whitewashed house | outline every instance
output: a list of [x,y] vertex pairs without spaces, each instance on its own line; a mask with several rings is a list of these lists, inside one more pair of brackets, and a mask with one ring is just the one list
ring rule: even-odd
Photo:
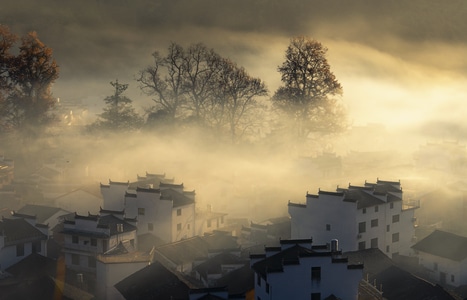
[[347,260],[337,248],[337,240],[331,241],[331,246],[325,245],[312,245],[312,239],[300,239],[296,240],[280,240],[280,247],[266,247],[266,254],[256,255],[250,255],[251,267],[255,273],[255,299],[292,299],[297,300],[304,299],[308,300],[335,299],[358,299],[358,291],[359,283],[363,276],[363,264],[350,265]]
[[378,179],[376,183],[367,183],[363,186],[355,186],[349,185],[348,189],[338,188],[335,192],[321,191],[316,194],[306,194],[306,203],[302,204],[289,202],[288,211],[291,217],[291,239],[311,238],[318,243],[324,243],[335,238],[339,240],[341,246],[348,251],[360,250],[370,248],[378,248],[391,258],[393,254],[410,255],[414,252],[410,249],[415,240],[415,209],[419,207],[419,201],[404,202],[400,182],[384,181]]
[[128,218],[137,218],[138,222],[138,235],[150,233],[168,243],[177,241],[195,236],[195,195],[194,191],[184,191],[183,184],[159,183],[159,188],[138,186],[130,189],[130,182],[124,183],[110,181],[108,185],[101,184],[101,191],[104,198],[104,208],[118,210],[124,209]]
[[428,270],[428,279],[445,284],[457,287],[463,285],[467,285],[467,237],[461,236],[452,233],[436,230],[429,235],[415,244],[412,248],[417,251],[419,259],[419,264]]
[[64,249],[65,263],[68,268],[80,272],[85,272],[96,273],[96,255],[105,253],[116,247],[121,243],[125,243],[130,252],[137,250],[136,219],[130,219],[125,217],[124,211],[113,211],[101,209],[100,214],[96,215],[88,214],[88,216],[84,216],[76,214],[72,220],[65,220],[63,225],[64,243]]
[[0,270],[4,270],[20,261],[33,253],[37,253],[43,256],[47,256],[47,251],[48,225],[38,224],[37,225],[35,216],[21,215],[16,214],[11,219],[3,218],[0,222]]
[[151,261],[151,255],[148,253],[123,251],[123,253],[111,254],[113,253],[102,254],[97,256],[96,275],[96,280],[97,298],[103,300],[107,299],[112,300],[125,299],[121,294],[114,286],[116,284],[127,277],[149,265]]

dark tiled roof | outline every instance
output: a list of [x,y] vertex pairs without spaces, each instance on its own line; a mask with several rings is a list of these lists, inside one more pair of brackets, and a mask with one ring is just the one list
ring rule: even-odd
[[140,300],[151,299],[169,300],[188,299],[189,291],[188,285],[182,281],[174,274],[167,269],[161,264],[159,262],[155,261],[148,266],[127,277],[115,285],[116,289],[128,300],[136,299]]
[[232,254],[228,252],[223,252],[210,258],[204,262],[193,268],[193,270],[198,272],[202,276],[206,278],[210,274],[222,274],[222,265],[227,264],[232,265],[236,265],[247,264],[248,262],[236,255]]
[[[112,215],[112,214],[104,216],[94,215],[82,216],[75,213],[75,219],[81,219],[90,220],[96,222],[96,228],[108,228],[110,231],[110,236],[118,234],[117,228],[117,224],[123,224],[123,232],[130,232],[136,230],[136,226],[133,225]],[[84,231],[79,228],[64,228],[62,232],[66,234],[74,234],[78,235],[89,236],[99,238],[105,238],[109,236],[103,232],[98,232]],[[68,220],[63,223],[70,224],[74,224],[77,222]]]
[[255,263],[252,267],[255,272],[260,274],[264,277],[266,277],[267,273],[284,272],[284,265],[300,264],[300,259],[305,257],[322,256],[332,256],[331,252],[317,252],[311,249],[309,249],[297,244],[268,257]]
[[123,232],[127,232],[134,231],[136,230],[136,226],[132,225],[125,221],[118,218],[113,215],[108,215],[99,218],[98,225],[101,225],[108,226],[110,230],[110,234],[113,235],[117,234],[117,224],[123,224]]
[[238,247],[236,238],[222,233],[216,233],[218,234],[207,235],[202,237],[198,236],[173,243],[168,244],[157,247],[155,250],[171,261],[177,264],[194,261],[195,259],[208,256],[209,251],[227,249],[233,249]]
[[230,295],[242,295],[254,289],[254,273],[252,269],[251,269],[249,265],[244,266],[235,270],[216,280],[216,284],[219,286],[226,286],[228,290]]
[[160,188],[182,188],[182,189],[184,188],[184,184],[183,183],[179,184],[168,183],[160,182],[159,187]]
[[37,205],[28,204],[23,207],[17,211],[17,213],[36,216],[36,219],[38,223],[43,223],[58,212],[63,211],[64,213],[65,214],[70,213],[61,209],[62,208]]
[[40,230],[36,228],[23,219],[3,219],[0,223],[0,232],[5,238],[5,244],[13,244],[16,242],[26,241],[47,239],[47,236],[43,234]]
[[181,193],[176,191],[172,189],[163,189],[165,190],[161,190],[161,200],[169,200],[173,201],[173,207],[178,207],[194,203],[194,201],[190,198]]
[[348,257],[349,263],[363,263],[364,267],[364,277],[367,277],[369,282],[374,283],[375,281],[378,288],[382,285],[383,295],[384,299],[393,300],[405,299],[416,300],[453,300],[454,298],[445,290],[441,286],[433,284],[411,274],[397,267],[393,261],[377,248],[348,252],[344,253],[344,256]]
[[411,247],[416,250],[456,261],[464,260],[467,256],[467,237],[460,236],[455,234],[442,231],[436,230]]

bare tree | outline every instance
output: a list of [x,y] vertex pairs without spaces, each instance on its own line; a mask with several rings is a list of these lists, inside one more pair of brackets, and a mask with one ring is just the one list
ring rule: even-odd
[[258,102],[257,98],[268,94],[268,91],[264,83],[258,78],[254,78],[249,75],[243,67],[239,67],[234,63],[227,59],[222,59],[221,64],[221,69],[218,75],[217,86],[217,96],[215,102],[213,113],[213,117],[217,122],[218,125],[227,124],[232,142],[236,142],[238,138],[242,136],[247,131],[255,124],[255,120],[254,113],[261,114],[264,107]]
[[169,46],[167,56],[163,57],[157,50],[152,55],[154,59],[154,64],[141,71],[137,80],[140,84],[141,90],[146,94],[153,97],[155,104],[154,111],[162,109],[168,113],[172,119],[176,118],[182,113],[181,109],[185,101],[185,93],[184,84],[186,69],[184,65],[184,52],[182,47],[174,43]]
[[310,132],[331,132],[341,130],[345,124],[345,112],[333,96],[342,95],[342,88],[335,76],[330,70],[330,66],[326,58],[327,49],[319,41],[304,37],[293,37],[285,53],[285,62],[277,68],[281,75],[281,79],[283,84],[275,93],[272,100],[276,107],[294,121],[295,125],[296,134],[298,138],[302,138],[307,137]]

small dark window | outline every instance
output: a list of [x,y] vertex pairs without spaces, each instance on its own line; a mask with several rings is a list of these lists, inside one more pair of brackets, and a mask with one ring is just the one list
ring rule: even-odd
[[35,241],[37,242],[33,242],[32,245],[32,252],[35,253],[40,253],[41,251],[41,241]]
[[177,209],[177,216],[181,216],[182,214],[182,210],[181,209]]
[[257,274],[257,285],[260,286],[261,286],[261,278],[260,274]]
[[377,212],[379,211],[379,207],[377,206],[375,206],[374,211]]
[[377,227],[378,225],[378,219],[372,219],[371,222],[371,227]]
[[95,257],[89,256],[88,259],[88,267],[92,268],[96,268],[96,259]]
[[371,244],[371,248],[378,248],[378,238],[374,238],[373,239],[372,238],[370,242]]
[[153,223],[148,223],[148,231],[153,231],[154,227],[153,229]]
[[386,247],[386,252],[389,253],[390,251],[390,247],[388,244]]
[[312,267],[311,270],[311,279],[314,280],[320,280],[321,278],[321,267]]
[[179,223],[177,225],[177,231],[181,231],[182,229],[182,225],[183,224]]
[[451,282],[455,282],[455,276],[453,275],[451,275]]
[[80,258],[78,254],[72,254],[71,258],[72,262],[70,262],[74,265],[80,265]]
[[385,226],[387,227],[387,232],[391,231],[390,230],[390,225]]
[[17,244],[16,247],[16,254],[17,258],[19,256],[24,256],[24,252],[25,252],[24,248],[24,244]]
[[366,242],[364,241],[360,242],[358,244],[358,250],[362,250],[366,249]]
[[362,213],[365,214],[366,214],[366,208],[363,208]]
[[265,290],[267,294],[269,294],[269,290],[270,288],[269,283],[266,283]]
[[208,228],[211,227],[211,220],[207,220],[207,226]]
[[393,215],[392,218],[392,223],[400,222],[399,221],[400,217],[398,213],[397,215]]
[[145,208],[138,208],[138,215],[145,215]]
[[358,229],[358,233],[362,233],[366,232],[366,222],[360,222],[359,225]]
[[394,233],[392,236],[392,240],[393,244],[394,242],[398,242],[399,240],[399,233]]
[[311,296],[311,300],[321,300],[321,293],[312,293]]
[[97,239],[95,238],[91,238],[91,246],[92,246],[96,247],[97,245]]
[[79,243],[79,237],[77,236],[72,236],[72,243],[77,244]]
[[331,231],[331,224],[326,224],[326,231]]
[[393,209],[394,207],[394,203],[391,202],[390,205],[390,209]]

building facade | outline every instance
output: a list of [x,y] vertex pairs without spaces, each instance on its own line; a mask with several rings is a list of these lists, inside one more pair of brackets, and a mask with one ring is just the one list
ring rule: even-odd
[[302,204],[289,202],[288,211],[291,217],[291,239],[311,238],[318,243],[324,243],[335,238],[339,240],[341,246],[348,251],[361,250],[371,248],[378,248],[390,257],[394,254],[409,255],[413,253],[411,247],[415,240],[415,227],[416,219],[414,213],[419,206],[419,201],[403,201],[402,190],[400,182],[382,181],[378,179],[376,183],[367,183],[363,186],[355,186],[349,185],[347,189],[339,188],[334,192],[320,191],[316,194],[306,194],[306,203]]
[[76,214],[72,220],[65,220],[63,225],[64,243],[64,249],[65,263],[68,268],[80,272],[85,272],[96,273],[96,255],[105,253],[116,247],[121,243],[127,243],[134,252],[137,248],[136,219],[131,219],[125,218],[124,211],[117,211],[101,210],[99,215],[88,214],[88,216],[83,216]]
[[280,240],[280,247],[268,247],[265,254],[250,256],[252,269],[255,273],[255,296],[257,300],[272,299],[304,299],[308,300],[335,299],[358,299],[358,289],[359,283],[363,276],[363,264],[350,265],[347,260],[337,248],[337,241],[333,241],[332,246],[324,245],[312,245],[312,239],[301,239],[297,240]]

